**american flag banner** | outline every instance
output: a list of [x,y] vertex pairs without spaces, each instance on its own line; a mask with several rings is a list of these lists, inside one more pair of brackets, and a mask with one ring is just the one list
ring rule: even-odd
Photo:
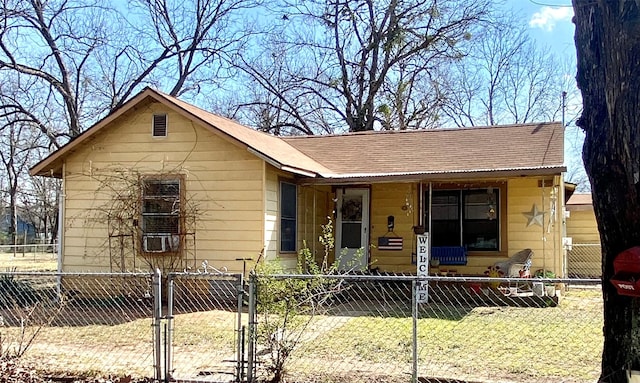
[[382,250],[401,251],[403,248],[403,237],[378,237],[378,244],[377,249]]

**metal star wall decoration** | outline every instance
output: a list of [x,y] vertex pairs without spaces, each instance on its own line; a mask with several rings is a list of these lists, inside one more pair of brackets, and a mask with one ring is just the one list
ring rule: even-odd
[[522,213],[526,218],[527,216],[527,227],[529,227],[533,225],[538,225],[542,227],[543,225],[544,216],[545,212],[543,211],[538,210],[538,209],[535,203],[534,203],[532,207],[531,211]]

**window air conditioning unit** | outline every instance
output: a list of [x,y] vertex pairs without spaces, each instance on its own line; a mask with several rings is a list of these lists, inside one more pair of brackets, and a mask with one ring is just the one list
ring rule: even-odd
[[174,252],[178,250],[179,246],[179,236],[170,234],[162,235],[145,235],[143,238],[143,250],[146,252],[156,252],[160,253],[165,252]]

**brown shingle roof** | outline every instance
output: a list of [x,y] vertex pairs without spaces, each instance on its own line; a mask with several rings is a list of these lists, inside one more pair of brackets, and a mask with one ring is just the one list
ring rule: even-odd
[[501,172],[517,174],[540,174],[564,171],[563,138],[563,129],[560,123],[541,123],[455,129],[420,130],[356,133],[343,135],[303,137],[282,137],[285,141],[334,172],[333,177],[343,178],[372,177],[388,175],[438,175],[447,176],[486,172]]
[[567,206],[572,205],[592,205],[592,195],[589,193],[576,194],[574,193],[569,199],[566,204]]
[[117,118],[148,98],[161,103],[194,120],[198,120],[205,126],[242,145],[246,146],[248,150],[275,166],[291,172],[312,176],[318,173],[329,173],[330,171],[316,161],[300,152],[279,138],[247,127],[229,119],[216,115],[168,95],[149,88],[145,89],[77,137],[35,165],[29,172],[33,175],[53,176],[61,177],[62,159],[73,151],[75,147],[106,127]]
[[278,137],[259,131],[249,128],[234,121],[211,113],[178,99],[162,93],[156,92],[168,102],[176,105],[193,116],[202,120],[205,124],[215,128],[229,137],[246,145],[256,154],[271,162],[276,162],[278,167],[283,167],[287,170],[297,170],[305,173],[309,172],[314,173],[326,173],[331,172],[313,159],[305,155]]
[[527,124],[477,128],[402,131],[372,132],[325,136],[276,137],[251,129],[231,120],[210,113],[178,99],[154,90],[147,88],[132,99],[32,168],[30,174],[61,176],[62,159],[73,151],[74,147],[105,127],[111,122],[148,98],[160,102],[245,147],[251,152],[281,169],[309,177],[323,176],[326,182],[355,180],[381,177],[387,179],[397,177],[474,177],[484,173],[494,175],[554,174],[565,170],[563,163],[563,129],[560,123]]

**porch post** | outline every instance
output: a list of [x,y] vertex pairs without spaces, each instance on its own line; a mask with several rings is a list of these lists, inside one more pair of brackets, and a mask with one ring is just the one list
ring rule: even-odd
[[429,182],[429,188],[428,209],[428,224],[429,240],[430,238],[429,245],[429,254],[431,254],[431,247],[433,242],[432,227],[432,193],[433,189],[432,186],[432,182]]

